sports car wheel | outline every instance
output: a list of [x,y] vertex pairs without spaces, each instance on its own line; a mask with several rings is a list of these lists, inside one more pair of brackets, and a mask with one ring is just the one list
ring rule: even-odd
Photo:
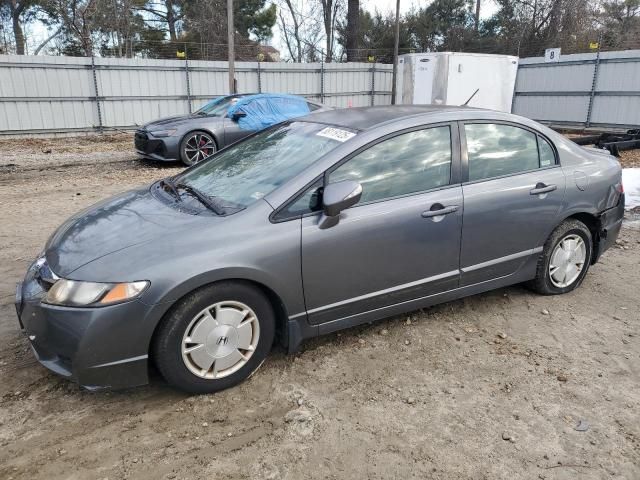
[[243,282],[223,282],[199,289],[183,299],[164,318],[154,338],[153,354],[157,367],[169,384],[183,390],[194,393],[209,393],[231,387],[248,377],[261,365],[272,346],[275,328],[275,318],[270,302],[259,290]]
[[203,131],[194,131],[196,132],[191,132],[184,137],[181,143],[180,150],[181,159],[184,164],[188,166],[198,163],[214,154],[216,151],[216,145],[215,141],[211,135]]

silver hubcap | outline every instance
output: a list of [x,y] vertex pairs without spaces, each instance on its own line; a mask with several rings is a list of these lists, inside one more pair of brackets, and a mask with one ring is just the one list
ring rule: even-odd
[[199,377],[209,379],[217,379],[230,375],[238,370],[247,363],[253,354],[258,344],[260,331],[257,316],[248,306],[240,302],[232,301],[226,301],[214,304],[204,309],[193,318],[189,324],[182,339],[182,357],[185,365],[191,372]]
[[563,238],[554,249],[549,266],[549,273],[551,281],[556,287],[563,288],[568,287],[576,281],[583,269],[585,264],[587,251],[586,246],[583,240],[580,236],[571,234]]
[[207,135],[201,134],[195,134],[188,139],[185,145],[185,153],[190,163],[196,163],[205,159],[215,153],[215,144],[212,138]]

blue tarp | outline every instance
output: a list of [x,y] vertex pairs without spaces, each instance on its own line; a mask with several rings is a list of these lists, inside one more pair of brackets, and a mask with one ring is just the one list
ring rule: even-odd
[[228,117],[232,118],[236,112],[244,112],[246,116],[238,118],[237,122],[242,129],[251,130],[261,130],[277,123],[293,118],[308,114],[310,112],[308,104],[304,98],[292,95],[278,94],[257,94],[242,98],[229,108],[227,113]]

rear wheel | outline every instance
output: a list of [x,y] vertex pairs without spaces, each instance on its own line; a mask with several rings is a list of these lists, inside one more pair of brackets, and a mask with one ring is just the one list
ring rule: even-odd
[[209,133],[202,131],[195,131],[187,134],[183,139],[180,146],[180,154],[182,162],[188,166],[201,162],[215,153],[217,149],[215,141]]
[[182,390],[194,393],[210,393],[234,386],[252,374],[263,362],[272,346],[275,328],[275,317],[268,299],[258,290],[248,284],[237,282],[224,282],[197,290],[179,302],[163,320],[155,336],[153,352],[157,367],[168,383]]
[[593,246],[591,232],[583,223],[577,220],[566,220],[553,232],[545,244],[543,251],[538,262],[536,278],[531,282],[532,289],[541,294],[549,295],[566,293],[572,291],[581,284],[589,269]]

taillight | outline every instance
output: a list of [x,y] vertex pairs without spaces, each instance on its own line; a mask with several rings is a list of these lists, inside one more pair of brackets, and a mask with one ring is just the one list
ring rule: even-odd
[[615,185],[615,187],[617,192],[621,194],[625,193],[624,192],[624,187],[622,181]]

